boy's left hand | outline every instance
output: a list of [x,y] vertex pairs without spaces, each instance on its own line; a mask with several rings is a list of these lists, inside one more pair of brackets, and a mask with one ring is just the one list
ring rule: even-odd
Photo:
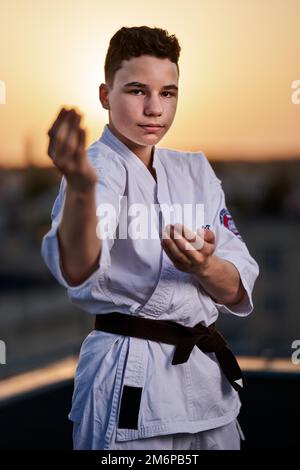
[[177,223],[174,225],[166,225],[161,242],[162,247],[176,268],[182,271],[200,276],[205,274],[210,265],[215,248],[215,236],[213,231],[209,229],[197,228],[197,234],[182,224]]

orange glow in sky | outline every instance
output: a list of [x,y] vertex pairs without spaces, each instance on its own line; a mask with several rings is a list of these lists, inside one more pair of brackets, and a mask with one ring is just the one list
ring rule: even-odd
[[[84,114],[84,125],[88,131],[88,144],[99,138],[108,119],[107,111],[102,108],[98,100],[98,86],[104,79],[103,66],[109,39],[120,27],[144,25],[161,27],[176,35],[182,48],[180,60],[179,99],[177,113],[172,127],[158,146],[205,152],[208,158],[252,159],[300,157],[300,105],[292,102],[292,83],[300,78],[300,0],[294,0],[163,0],[153,0],[149,3],[137,1],[105,0],[3,0],[0,11],[0,107],[0,165],[14,166],[29,163],[47,165],[50,161],[47,155],[47,131],[60,108],[64,106],[75,107]],[[30,148],[30,156],[26,155],[25,148]]]

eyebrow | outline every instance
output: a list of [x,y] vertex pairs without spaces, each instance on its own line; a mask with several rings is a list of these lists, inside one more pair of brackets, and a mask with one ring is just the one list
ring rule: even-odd
[[[133,86],[141,88],[148,88],[148,85],[138,82],[129,82],[124,85],[123,88]],[[173,89],[178,91],[178,87],[174,84],[168,84],[170,85],[165,85],[161,88],[168,90]]]

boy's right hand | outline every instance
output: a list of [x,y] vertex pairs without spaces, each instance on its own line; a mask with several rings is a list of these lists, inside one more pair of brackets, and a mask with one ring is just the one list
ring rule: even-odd
[[97,175],[95,170],[89,161],[85,149],[85,143],[86,137],[85,130],[80,127],[81,115],[77,113],[74,109],[67,110],[63,107],[48,132],[49,140],[48,153],[54,164],[62,173],[65,177],[70,188],[77,192],[83,192],[93,187],[97,181]]

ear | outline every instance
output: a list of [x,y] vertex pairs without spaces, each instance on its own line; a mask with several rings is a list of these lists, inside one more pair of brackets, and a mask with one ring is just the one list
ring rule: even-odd
[[101,103],[103,108],[109,110],[110,108],[109,104],[109,100],[108,96],[109,92],[108,87],[105,83],[101,83],[99,87],[99,99]]

